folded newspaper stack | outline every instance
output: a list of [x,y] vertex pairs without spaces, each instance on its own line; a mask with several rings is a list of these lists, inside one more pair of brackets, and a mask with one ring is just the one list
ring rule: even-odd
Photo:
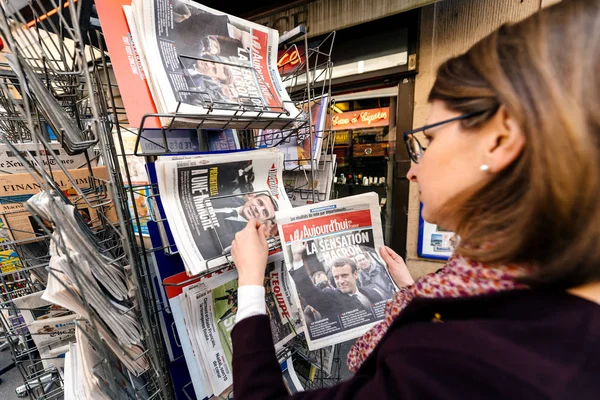
[[287,129],[264,129],[255,131],[255,147],[262,148],[277,147],[285,155],[285,161],[284,166],[286,170],[295,170],[300,169],[309,170],[314,168],[319,165],[324,139],[328,137],[328,132],[326,131],[327,113],[329,102],[329,96],[325,95],[318,98],[310,102],[310,111],[307,102],[300,103],[298,106],[302,113],[301,122]]
[[385,303],[394,296],[396,288],[378,252],[383,243],[378,196],[375,192],[276,212],[285,261],[294,284],[294,300],[303,306],[304,314],[303,319],[308,346],[312,350],[339,343],[358,337],[384,318]]
[[70,342],[74,341],[75,325],[75,320],[76,316],[73,312],[42,299],[43,292],[38,292],[13,299],[14,306],[19,309],[33,341],[39,351],[43,366],[46,369],[54,366],[59,369],[63,367],[65,358],[59,357],[67,351]]
[[229,262],[230,247],[236,233],[245,227],[252,217],[266,224],[270,235],[270,248],[275,251],[279,244],[277,228],[274,220],[276,211],[292,208],[282,182],[283,155],[275,149],[266,149],[234,153],[194,156],[167,156],[159,157],[155,164],[161,201],[178,249],[184,261],[188,274],[194,275],[215,267],[223,266]]
[[139,374],[148,368],[148,361],[143,355],[144,350],[141,346],[142,332],[138,319],[130,311],[133,304],[130,298],[124,271],[106,249],[99,250],[97,242],[72,205],[68,205],[59,197],[54,197],[48,192],[42,191],[27,201],[29,208],[43,220],[51,222],[54,229],[50,244],[50,273],[43,299],[66,308],[87,319],[94,318],[101,337],[127,368]]
[[[117,371],[113,368],[107,368],[107,364],[103,363],[104,356],[100,354],[90,339],[94,334],[91,325],[83,319],[78,319],[75,331],[76,343],[71,343],[65,355],[65,364],[63,376],[64,380],[64,400],[90,399],[107,400],[118,398],[136,398],[141,393],[135,393],[131,381],[138,381],[138,379],[129,375],[126,371]],[[110,381],[115,383],[118,393],[110,390]],[[141,382],[136,382],[135,387],[142,387]]]
[[331,155],[323,155],[317,167],[312,170],[300,170],[284,171],[283,176],[284,185],[290,199],[293,207],[297,207],[329,200],[331,195],[333,180],[336,168],[336,154]]
[[202,115],[235,116],[274,118],[284,126],[299,115],[283,86],[277,68],[278,31],[217,11],[188,0],[133,0],[132,6],[124,6],[127,22],[155,104],[159,113],[174,113]]
[[[220,395],[232,384],[232,350],[230,333],[234,326],[237,309],[237,270],[230,270],[221,274],[215,274],[208,278],[202,278],[199,282],[183,288],[183,293],[170,301],[174,314],[177,329],[181,339],[188,338],[192,351],[185,354],[197,397]],[[300,313],[289,292],[288,276],[281,260],[268,264],[265,279],[266,303],[271,325],[271,329],[276,350],[280,349],[301,331]],[[200,376],[200,379],[193,380],[194,376]],[[177,311],[181,309],[181,316]],[[185,352],[186,346],[182,344]]]

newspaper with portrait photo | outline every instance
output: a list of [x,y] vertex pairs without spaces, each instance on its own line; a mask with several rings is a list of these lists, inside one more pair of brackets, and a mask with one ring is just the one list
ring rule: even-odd
[[283,155],[275,149],[267,149],[234,153],[191,156],[161,156],[156,163],[159,191],[166,215],[178,249],[184,261],[188,274],[194,275],[211,268],[221,266],[227,263],[231,245],[236,233],[245,227],[250,219],[254,218],[267,225],[271,250],[275,251],[279,245],[278,232],[275,220],[275,211],[292,208],[282,182]]
[[307,342],[311,351],[359,337],[375,324],[383,319],[386,301],[392,298],[397,289],[377,251],[384,244],[380,217],[379,199],[376,193],[369,193],[336,200],[280,211],[276,215],[286,263],[295,288],[296,301],[301,304]]
[[288,121],[299,115],[283,87],[277,68],[278,31],[218,11],[189,0],[133,0],[131,8],[125,8],[129,26],[155,102],[159,112],[170,113],[177,111],[186,114],[200,114],[233,115],[241,109],[248,111],[248,116],[278,117]]

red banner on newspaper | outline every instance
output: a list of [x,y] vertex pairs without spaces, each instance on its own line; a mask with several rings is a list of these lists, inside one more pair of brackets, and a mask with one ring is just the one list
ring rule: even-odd
[[269,71],[268,63],[270,55],[267,33],[254,29],[252,33],[254,38],[252,52],[253,50],[252,58],[253,66],[258,76],[260,89],[263,97],[267,106],[272,107],[280,107],[282,106],[278,101],[275,95],[276,92]]
[[282,239],[285,243],[289,243],[295,240],[300,240],[305,238],[319,236],[352,229],[361,228],[369,228],[372,224],[370,210],[366,210],[354,211],[336,214],[333,216],[325,216],[301,221],[301,222],[286,224],[282,226],[284,236]]
[[[129,123],[132,127],[138,127],[144,114],[156,113],[157,109],[153,99],[135,47],[132,39],[127,21],[122,6],[131,4],[131,0],[104,0],[96,2],[97,11],[102,25],[105,40],[119,88]],[[145,128],[158,128],[162,126],[158,118],[150,118],[145,123]]]

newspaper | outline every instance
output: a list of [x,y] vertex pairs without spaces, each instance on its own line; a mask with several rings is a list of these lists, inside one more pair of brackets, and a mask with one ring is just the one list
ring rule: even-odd
[[127,271],[131,268],[121,266],[109,249],[102,248],[96,237],[81,221],[72,205],[65,204],[61,198],[52,196],[49,192],[42,191],[31,198],[28,203],[33,212],[56,227],[50,238],[50,259],[49,268],[51,272],[42,299],[66,308],[87,319],[96,318],[98,332],[110,348],[128,369],[139,374],[148,369],[148,361],[141,346],[143,332],[137,317],[129,311],[133,305]]
[[312,126],[309,126],[308,109],[308,102],[304,102],[299,107],[303,115],[302,121],[293,128],[284,130],[270,129],[258,130],[255,135],[255,144],[257,148],[277,147],[284,155],[285,161],[284,166],[286,170],[292,170],[301,169],[310,170],[319,164],[322,148],[323,141],[326,136],[325,130],[326,126],[328,101],[327,95],[310,102],[310,109]]
[[295,285],[295,300],[301,304],[307,342],[310,350],[331,346],[360,336],[375,324],[383,319],[386,300],[392,298],[396,289],[378,252],[383,243],[378,197],[376,193],[365,194],[277,212],[276,217],[283,245],[283,252],[288,269]]
[[[62,147],[61,143],[50,143],[50,147],[57,156],[56,158],[48,151],[43,148],[41,144],[35,143],[15,143],[13,145],[25,159],[31,162],[42,163],[45,170],[52,168],[58,170],[57,162],[60,162],[66,169],[75,169],[87,166],[86,154],[92,158],[92,150],[76,155],[69,155]],[[0,173],[6,174],[25,173],[30,173],[18,158],[14,151],[6,144],[0,143]]]
[[65,400],[78,399],[110,400],[136,398],[147,398],[148,394],[142,379],[129,374],[118,364],[106,359],[103,354],[97,347],[96,343],[89,338],[95,338],[95,333],[91,324],[83,319],[78,319],[75,331],[76,343],[71,343],[65,356],[64,382]]
[[[53,304],[42,299],[43,292],[37,292],[32,294],[13,299],[14,306],[20,310],[23,319],[28,328],[30,334],[40,354],[44,368],[48,368],[54,364],[58,369],[64,365],[64,359],[55,357],[64,353],[56,350],[67,346],[69,342],[74,341],[75,325],[75,321],[76,315],[64,308]],[[51,351],[56,355],[52,356]]]
[[245,227],[249,218],[256,218],[267,225],[267,230],[270,235],[270,247],[273,251],[278,248],[278,233],[274,219],[276,210],[292,208],[282,183],[282,173],[283,155],[276,150],[268,149],[225,154],[179,157],[163,156],[155,163],[161,200],[178,249],[184,261],[188,273],[194,275],[211,268],[227,264],[231,245],[236,233]]
[[317,167],[311,171],[302,170],[284,171],[283,176],[284,186],[293,207],[297,207],[329,200],[332,190],[333,178],[336,168],[336,155],[323,155]]
[[[232,348],[230,332],[234,327],[237,309],[237,270],[233,270],[184,288],[182,306],[187,332],[193,348],[196,360],[200,365],[214,395],[218,395],[225,391],[232,383]],[[267,311],[269,316],[275,349],[279,350],[298,333],[301,326],[300,312],[293,302],[287,275],[283,262],[279,261],[268,264],[265,279]]]
[[[125,156],[125,162],[119,163],[122,181],[126,188],[131,184],[133,199],[127,190],[127,204],[128,202],[129,215],[132,221],[132,226],[135,234],[142,234],[142,236],[149,237],[147,224],[152,218],[152,214],[153,210],[151,198],[151,189],[145,163],[144,157],[135,155],[135,145],[138,138],[136,134],[123,130],[119,136],[117,132],[113,132],[113,137],[116,143],[122,142],[124,153],[121,150],[120,146],[117,147],[117,155],[121,158]],[[136,215],[139,222],[139,229],[136,219]],[[128,174],[130,179],[127,179]]]
[[[44,228],[31,215],[22,204],[42,189],[34,178],[28,173],[12,174],[0,175],[0,228],[6,228],[9,232],[12,240],[18,241],[27,240],[33,240],[46,235]],[[79,188],[88,189],[95,187],[98,195],[90,194],[89,198],[97,198],[96,202],[90,201],[93,205],[108,201],[103,196],[108,196],[110,192],[106,186],[101,184],[108,180],[108,172],[106,167],[92,167],[93,176],[102,180],[93,182],[88,169],[75,169],[67,171]],[[99,216],[96,208],[91,208],[81,199],[73,188],[73,183],[61,170],[53,172],[53,178],[57,185],[72,202],[77,205],[77,209],[87,223],[91,226],[97,225],[99,221]],[[117,222],[116,210],[112,207],[105,210],[106,217],[112,222]],[[46,229],[52,229],[47,224]]]
[[235,115],[241,109],[247,110],[247,116],[281,117],[282,121],[294,119],[298,115],[298,111],[289,100],[277,71],[278,32],[256,24],[209,8],[189,0],[133,0],[131,8],[124,8],[131,33],[155,103],[159,112],[170,113],[177,111],[184,114],[211,114],[229,116]]
[[293,394],[303,392],[304,388],[301,383],[296,372],[294,367],[294,363],[292,357],[288,357],[281,365],[282,373],[285,386],[289,393],[289,394]]

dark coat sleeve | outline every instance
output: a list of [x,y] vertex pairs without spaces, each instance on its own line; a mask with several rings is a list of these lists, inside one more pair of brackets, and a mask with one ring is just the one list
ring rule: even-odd
[[320,290],[313,284],[304,266],[295,270],[289,271],[300,294],[303,297],[307,304],[313,307],[322,314],[332,312],[333,308],[337,305],[337,303],[333,289]]
[[447,400],[482,399],[504,399],[508,398],[535,399],[543,398],[543,394],[524,384],[518,376],[499,369],[484,360],[466,352],[458,345],[456,351],[431,347],[423,347],[386,351],[376,359],[367,360],[369,366],[358,371],[357,375],[347,381],[332,387],[289,395],[286,390],[272,341],[268,317],[263,315],[251,317],[240,321],[232,330],[233,354],[233,382],[235,399],[244,400],[287,399],[335,400],[350,399],[373,399],[424,400],[443,399]]

